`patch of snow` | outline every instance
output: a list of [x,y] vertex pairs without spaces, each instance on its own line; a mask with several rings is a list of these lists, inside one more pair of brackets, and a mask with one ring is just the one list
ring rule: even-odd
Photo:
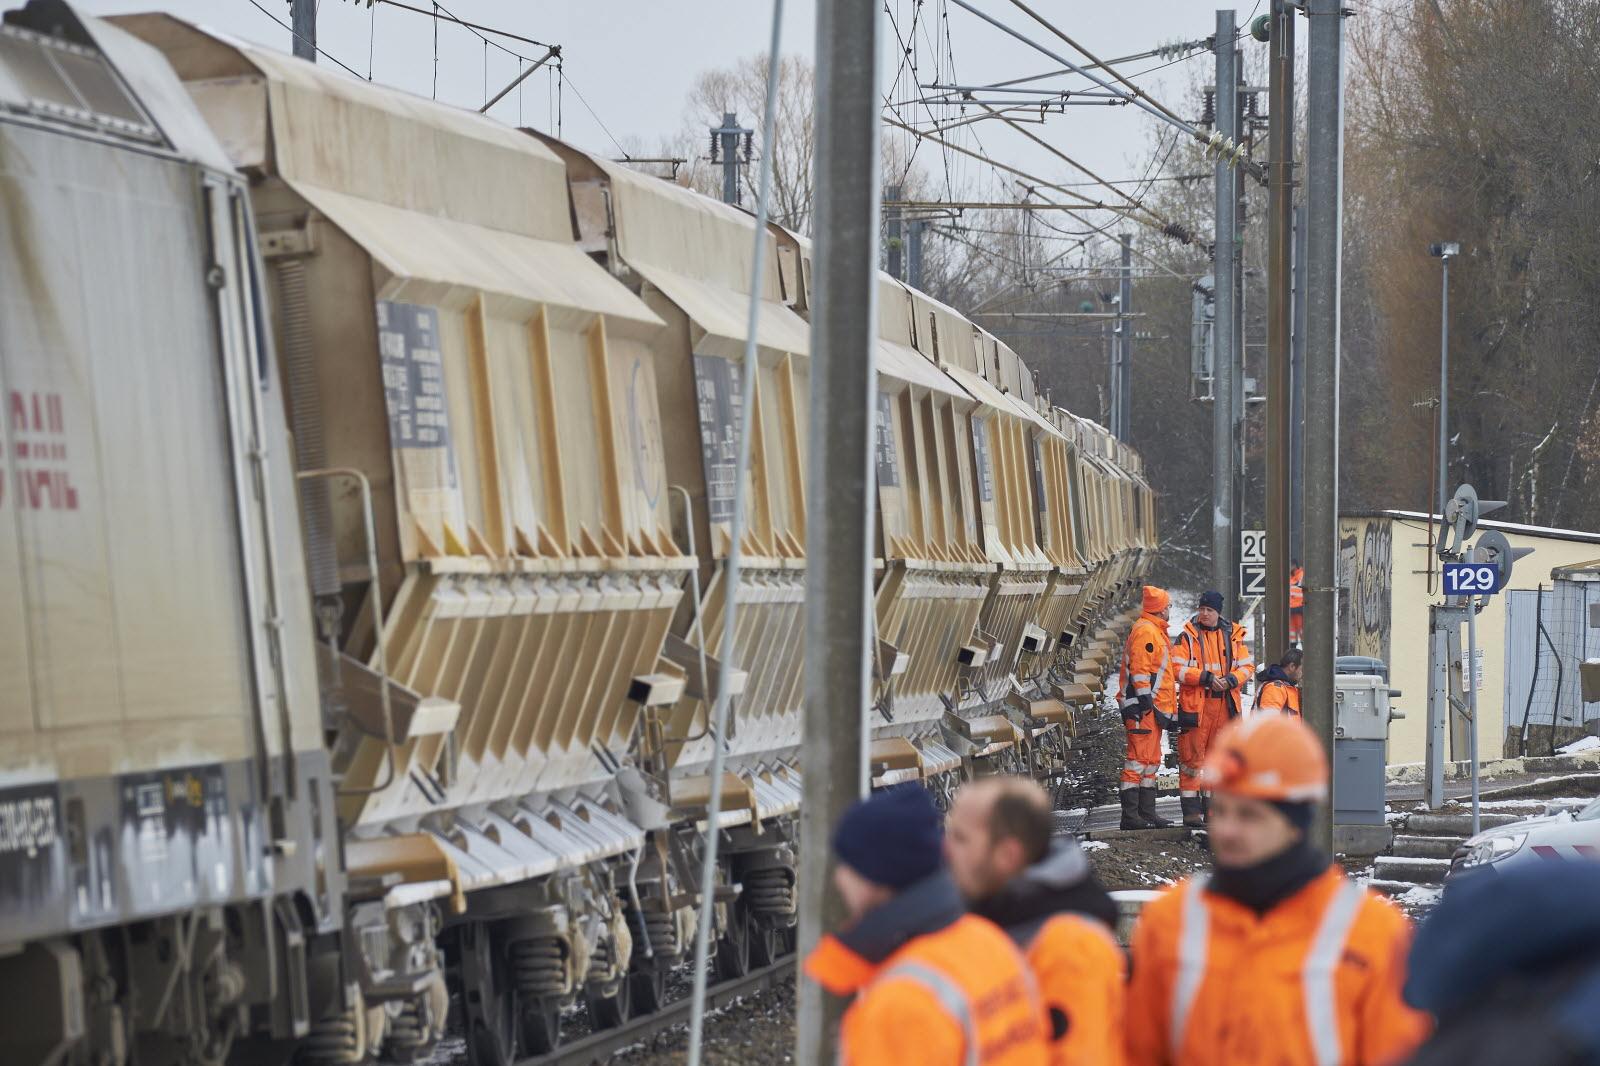
[[1390,825],[1401,824],[1405,822],[1410,815],[1402,812],[1386,811],[1385,816],[1386,823]]
[[1584,736],[1573,742],[1557,749],[1559,754],[1573,754],[1585,751],[1600,749],[1600,736]]
[[1417,885],[1400,895],[1394,898],[1397,903],[1414,906],[1432,906],[1438,902],[1443,892],[1442,887]]
[[1097,841],[1092,840],[1088,841],[1084,841],[1080,843],[1080,848],[1085,851],[1101,850],[1109,848],[1109,844],[1103,841]]

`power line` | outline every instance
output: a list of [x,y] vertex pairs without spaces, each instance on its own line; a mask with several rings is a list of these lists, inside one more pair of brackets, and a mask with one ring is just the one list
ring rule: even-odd
[[[434,10],[417,7],[395,0],[374,0],[378,4],[383,4],[432,18],[436,21],[442,20],[455,23],[469,29],[476,35],[483,39],[483,31],[497,36],[543,48],[553,47],[547,42],[539,41],[529,37],[484,24],[466,21],[456,16],[440,3],[433,2]],[[496,42],[488,42],[512,55],[520,54]],[[525,60],[532,62],[532,57],[521,56]]]
[[264,7],[256,0],[248,0],[254,7],[288,32],[296,39],[312,46],[316,52],[329,60],[355,77],[362,78],[359,73],[338,59],[315,44],[313,40],[295,31],[291,25],[284,22]]
[[[628,152],[599,117],[583,96],[575,83],[572,83],[575,96],[611,140],[625,160],[630,156]],[[563,69],[558,64],[557,69],[558,73]],[[570,79],[565,79],[563,74],[562,81],[570,82]]]

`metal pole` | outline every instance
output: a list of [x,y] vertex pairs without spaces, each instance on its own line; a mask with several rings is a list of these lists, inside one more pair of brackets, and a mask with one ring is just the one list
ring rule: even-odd
[[1474,596],[1465,599],[1468,640],[1467,661],[1463,673],[1467,696],[1469,723],[1469,756],[1471,767],[1472,834],[1476,836],[1480,831],[1480,770],[1478,750],[1478,713],[1476,673],[1476,602]]
[[1132,234],[1125,233],[1120,235],[1121,253],[1121,267],[1119,291],[1119,316],[1116,327],[1120,336],[1120,354],[1118,399],[1120,407],[1118,438],[1125,441],[1131,440],[1131,366],[1133,350],[1132,323],[1130,318],[1132,287]]
[[739,150],[740,130],[736,113],[725,113],[722,127],[711,132],[720,139],[721,161],[723,169],[723,185],[722,198],[725,203],[737,205],[740,201],[738,184]]
[[[1219,155],[1214,169],[1216,222],[1215,229],[1215,297],[1213,377],[1213,587],[1223,593],[1226,617],[1236,617],[1237,559],[1237,533],[1234,525],[1235,441],[1233,418],[1234,363],[1237,357],[1237,318],[1235,307],[1238,293],[1237,196],[1233,167],[1227,158]],[[1237,88],[1234,10],[1216,11],[1216,109],[1219,134],[1229,141],[1237,139]]]
[[929,223],[924,220],[910,222],[907,228],[907,281],[910,286],[921,291],[924,286],[924,241]]
[[[875,515],[871,442],[875,428],[876,380],[871,353],[877,332],[879,122],[878,117],[878,6],[856,0],[818,0],[816,48],[816,199],[814,260],[816,273],[811,342],[806,605],[801,853],[806,857],[799,869],[799,949],[804,958],[828,928],[836,928],[845,918],[841,903],[831,889],[830,831],[846,808],[869,788],[865,735],[869,694],[871,559]],[[826,1066],[836,1061],[837,1030],[845,1001],[827,995],[818,983],[801,979],[797,992],[797,1066]]]
[[[1341,205],[1343,0],[1308,0],[1309,22],[1306,195],[1308,210],[1305,489],[1305,622],[1302,697],[1305,721],[1322,737],[1331,759],[1334,727],[1337,515],[1337,439]],[[1310,839],[1332,852],[1331,807],[1320,812]]]
[[316,16],[317,0],[292,0],[291,22],[293,42],[293,54],[297,57],[315,63],[317,54],[316,41]]
[[[886,210],[886,269],[891,276],[903,280],[905,276],[904,267],[904,227],[903,222],[904,208],[894,205]],[[885,199],[893,203],[901,200],[903,190],[901,185],[888,185],[885,191]]]
[[[700,889],[701,896],[694,949],[690,1030],[687,1054],[687,1066],[700,1066],[712,926],[714,922],[716,875],[720,837],[720,816],[731,675],[736,666],[737,613],[747,506],[745,472],[750,468],[755,383],[759,370],[757,342],[769,237],[767,225],[771,193],[773,152],[763,152],[759,170],[756,217],[753,229],[752,268],[741,376],[742,399],[730,544],[724,571],[724,604],[719,655],[722,663],[709,731],[713,742]],[[784,0],[774,0],[768,70],[762,128],[763,144],[772,144],[779,79],[776,57],[781,55],[781,32]]]
[[551,59],[560,55],[560,46],[551,46],[543,56],[519,74],[479,109],[479,113],[485,113],[535,72],[540,69]]
[[1448,487],[1448,358],[1448,287],[1449,255],[1444,255],[1442,261],[1440,386],[1438,432],[1438,471],[1437,512],[1442,523],[1446,501],[1451,493]]
[[1272,0],[1269,46],[1269,192],[1267,254],[1267,289],[1266,532],[1266,654],[1275,662],[1286,648],[1288,637],[1288,597],[1291,519],[1292,451],[1290,437],[1293,416],[1291,394],[1292,240],[1294,34],[1294,11],[1282,0]]

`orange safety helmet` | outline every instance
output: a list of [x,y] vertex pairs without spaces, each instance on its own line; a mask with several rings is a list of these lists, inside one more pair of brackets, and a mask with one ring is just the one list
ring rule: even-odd
[[1167,609],[1170,603],[1170,595],[1164,590],[1155,586],[1145,585],[1142,591],[1142,609],[1145,614],[1158,615],[1163,611]]
[[1259,800],[1298,802],[1320,800],[1328,794],[1329,764],[1321,743],[1300,717],[1271,714],[1237,718],[1218,734],[1200,775],[1204,788]]

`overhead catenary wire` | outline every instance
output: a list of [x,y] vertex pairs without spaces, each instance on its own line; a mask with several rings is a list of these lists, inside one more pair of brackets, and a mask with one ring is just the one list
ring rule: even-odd
[[359,78],[364,76],[320,47],[311,39],[295,31],[291,25],[286,23],[264,7],[256,0],[248,0],[249,3],[281,27],[289,32],[293,38],[311,45],[318,54],[329,60],[353,76]]
[[[1226,143],[1219,133],[1214,132],[1208,136],[1161,104],[1120,74],[1112,70],[1112,75],[1128,87],[1127,97],[1136,105],[1165,123],[1174,125],[1210,149],[1229,156],[1259,181],[1263,178],[1261,167],[1243,157],[1243,146],[1236,143]],[[980,10],[968,0],[950,0],[960,7],[1005,33],[1024,43],[1103,88],[1115,89],[1111,82],[1079,64],[1075,63],[1011,26]],[[1010,1],[1072,47],[1097,64],[1100,60],[1059,30],[1020,0]]]
[[774,0],[762,135],[756,215],[754,222],[751,277],[741,380],[742,399],[729,548],[722,582],[724,602],[719,656],[722,663],[712,710],[712,755],[700,891],[700,912],[696,930],[690,1027],[687,1066],[700,1066],[705,1012],[710,930],[713,925],[725,746],[724,738],[735,658],[736,621],[746,506],[746,476],[751,464],[755,383],[759,371],[757,341],[763,296],[768,218],[770,209],[778,87],[780,80],[783,0]]
[[[1048,189],[1084,202],[1082,206],[1055,204],[1055,208],[1065,210],[1101,233],[1107,232],[1105,227],[1099,227],[1081,215],[1084,210],[1101,209],[1116,210],[1103,202],[1094,200],[1072,189],[1057,185],[1013,166],[1001,162],[983,153],[954,144],[909,126],[897,119],[885,117],[884,122],[910,132],[920,138],[931,140],[961,154],[972,157],[1024,180],[1033,187]],[[1130,216],[1130,221],[1170,236],[1175,236],[1165,225]]]

